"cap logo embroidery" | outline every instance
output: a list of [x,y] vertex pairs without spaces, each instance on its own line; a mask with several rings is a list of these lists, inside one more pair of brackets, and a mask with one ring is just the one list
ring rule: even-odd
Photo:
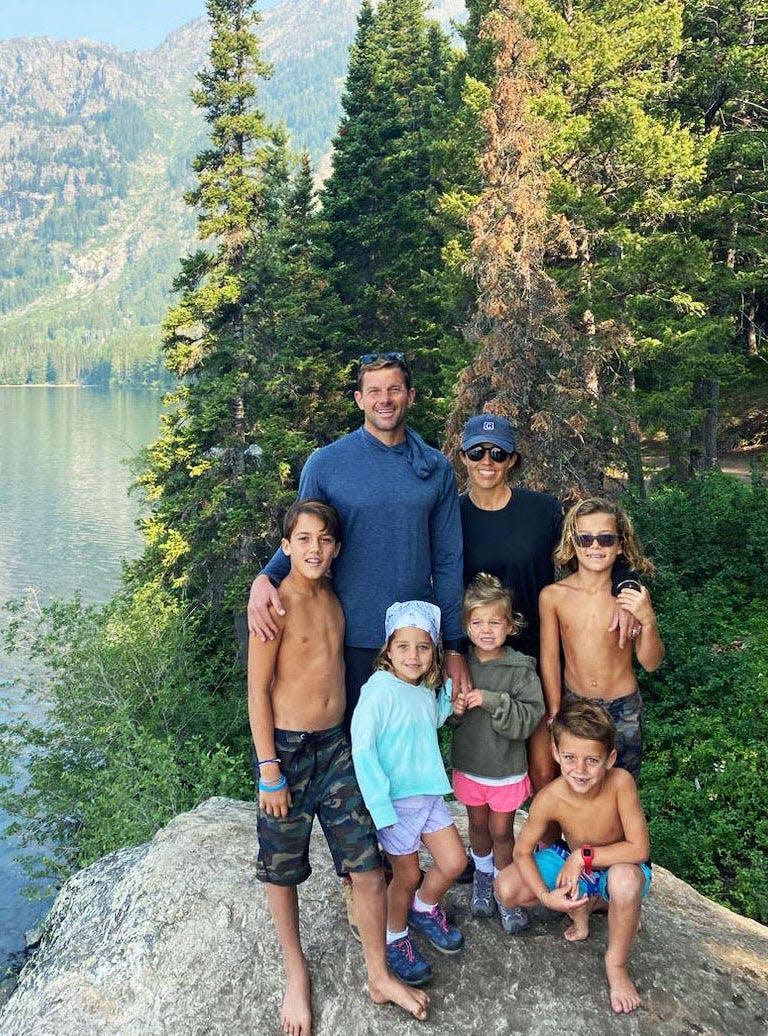
[[491,431],[495,430],[495,422],[487,420],[483,422],[483,431]]

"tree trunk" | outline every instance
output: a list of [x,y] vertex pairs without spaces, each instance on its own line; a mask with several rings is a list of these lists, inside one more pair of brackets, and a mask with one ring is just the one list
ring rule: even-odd
[[[641,443],[638,420],[633,415],[624,426],[623,437],[623,449],[627,466],[628,488],[641,499],[646,499],[646,493],[641,448]],[[632,396],[635,392],[635,382],[634,373],[624,359],[620,356],[618,364],[618,372],[625,387]]]
[[692,473],[690,459],[690,444],[691,434],[689,428],[682,426],[676,426],[668,429],[669,470],[672,481],[682,485],[689,481]]
[[709,378],[699,378],[694,387],[694,399],[704,410],[704,416],[701,423],[692,436],[692,448],[691,452],[693,469],[697,471],[709,471],[717,466],[717,429],[719,414],[719,382]]

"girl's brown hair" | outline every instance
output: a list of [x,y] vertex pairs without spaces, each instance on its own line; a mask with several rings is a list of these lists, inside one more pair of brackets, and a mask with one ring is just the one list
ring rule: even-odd
[[594,514],[606,514],[613,517],[621,540],[621,551],[631,568],[636,572],[651,575],[655,572],[655,565],[644,555],[642,546],[628,515],[615,502],[602,498],[588,498],[574,505],[566,515],[559,544],[553,552],[553,559],[557,565],[575,571],[578,567],[574,542],[574,536],[578,533],[577,525],[578,519]]
[[[433,653],[432,664],[422,680],[428,688],[435,689],[442,685],[442,651],[440,645],[433,642]],[[373,669],[394,673],[394,668],[388,654],[390,644],[398,631],[394,630],[386,642],[379,651],[374,661]]]
[[465,630],[467,631],[471,613],[474,609],[485,605],[496,604],[500,605],[507,620],[512,627],[510,635],[516,635],[524,623],[523,615],[514,611],[512,592],[503,586],[498,578],[487,573],[481,572],[476,575],[468,586],[464,597],[462,618]]

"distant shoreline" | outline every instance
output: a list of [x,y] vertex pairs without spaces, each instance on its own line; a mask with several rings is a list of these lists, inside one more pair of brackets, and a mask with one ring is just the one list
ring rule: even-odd
[[4,383],[0,383],[0,388],[71,388],[111,387],[108,385],[103,385],[96,383]]
[[116,389],[164,392],[168,390],[160,386],[146,385],[126,385],[103,383],[0,383],[0,388],[38,389],[36,388],[53,389],[97,388],[104,389]]

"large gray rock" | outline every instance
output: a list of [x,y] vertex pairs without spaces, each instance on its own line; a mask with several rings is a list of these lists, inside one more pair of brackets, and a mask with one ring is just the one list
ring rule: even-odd
[[[39,952],[22,973],[18,988],[0,1015],[1,1036],[264,1036],[276,1032],[282,978],[277,940],[271,926],[263,890],[255,879],[255,806],[215,798],[174,820],[147,845],[110,855],[74,877],[61,892],[50,915]],[[715,905],[659,867],[655,869],[654,887],[633,954],[632,971],[645,1001],[634,1016],[616,1018],[610,1012],[602,968],[607,933],[605,918],[594,918],[592,938],[579,946],[565,943],[560,918],[537,910],[534,927],[523,936],[505,937],[496,920],[478,921],[468,918],[468,888],[456,887],[449,902],[467,937],[466,949],[455,959],[429,953],[435,972],[430,1020],[425,1028],[391,1006],[375,1007],[365,998],[362,953],[347,931],[341,895],[319,830],[312,845],[313,876],[302,889],[303,937],[312,972],[316,1036],[398,1036],[423,1032],[475,1034],[655,1034],[728,1034],[763,1036],[768,1032],[768,929]]]

